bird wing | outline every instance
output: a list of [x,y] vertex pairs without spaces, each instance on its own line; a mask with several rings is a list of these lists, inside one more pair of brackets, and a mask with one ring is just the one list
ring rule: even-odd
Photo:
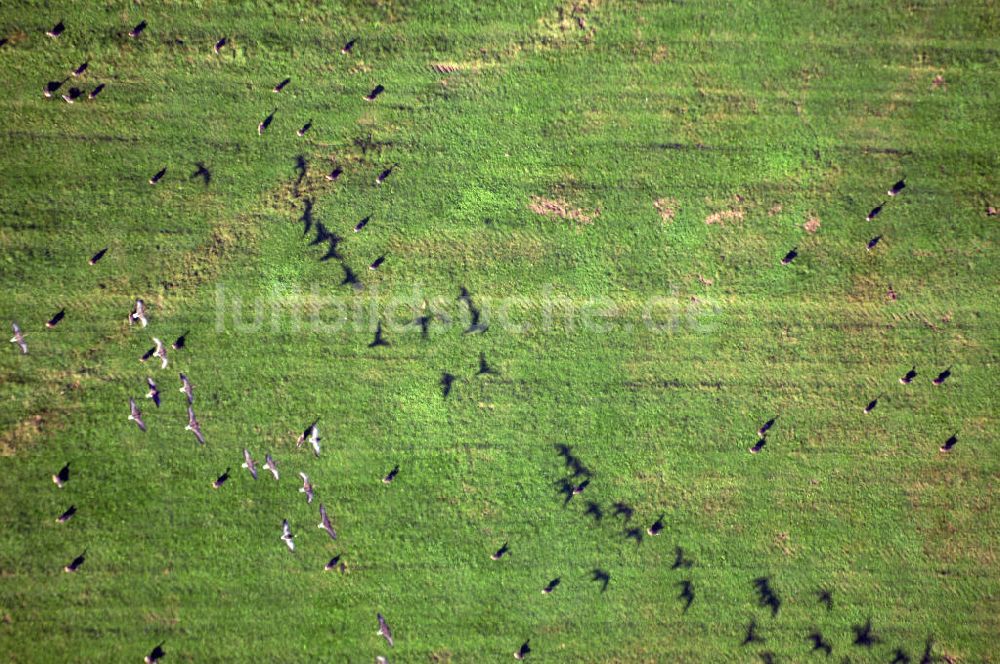
[[385,638],[390,646],[393,646],[393,640],[390,627],[382,615],[378,612],[377,617],[379,625],[379,631],[381,635]]

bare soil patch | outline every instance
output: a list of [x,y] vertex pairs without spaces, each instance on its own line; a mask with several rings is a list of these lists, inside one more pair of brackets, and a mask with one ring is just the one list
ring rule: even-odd
[[561,199],[551,199],[538,196],[533,196],[528,206],[531,211],[537,214],[545,216],[553,216],[583,224],[590,224],[595,217],[599,216],[600,213],[598,209],[591,213],[578,208],[573,207],[565,201]]

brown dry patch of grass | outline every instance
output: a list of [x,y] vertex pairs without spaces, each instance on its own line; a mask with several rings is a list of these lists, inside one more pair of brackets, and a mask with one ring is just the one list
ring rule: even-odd
[[47,422],[52,418],[48,412],[34,414],[18,422],[14,426],[0,434],[0,456],[13,456],[18,452],[34,445],[45,434]]
[[932,81],[931,85],[932,89],[946,89],[947,87],[946,81],[942,75],[938,73]]
[[783,207],[781,204],[774,204],[768,211],[768,216],[774,216],[778,214],[782,211]]
[[807,220],[803,225],[803,227],[807,232],[812,233],[816,233],[819,229],[821,225],[820,219],[816,216],[810,216]]
[[595,217],[599,216],[601,210],[597,209],[593,213],[589,213],[581,209],[573,207],[565,201],[561,199],[553,199],[537,196],[533,196],[528,206],[529,210],[537,214],[545,216],[553,216],[559,218],[573,221],[580,224],[590,224]]
[[601,4],[601,0],[571,0],[558,6],[553,14],[539,19],[540,28],[539,33],[539,44],[544,47],[558,47],[577,42],[584,44],[592,43],[596,34],[596,28],[591,25],[591,16]]
[[709,286],[713,285],[714,281],[713,279],[707,278],[703,276],[700,274],[697,275],[699,281],[703,284],[707,286]]
[[664,223],[670,223],[675,217],[678,204],[676,200],[672,198],[658,198],[653,204]]
[[742,221],[745,217],[745,213],[743,209],[727,209],[708,215],[705,219],[706,225],[717,225],[724,226],[726,222],[733,222]]
[[794,552],[790,545],[790,534],[787,532],[780,532],[776,534],[774,545],[786,556],[791,556]]

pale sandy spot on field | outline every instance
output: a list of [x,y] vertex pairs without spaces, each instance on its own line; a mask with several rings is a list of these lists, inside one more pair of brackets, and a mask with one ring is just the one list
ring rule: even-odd
[[537,196],[533,196],[528,206],[531,211],[537,214],[545,216],[554,216],[563,219],[571,220],[583,224],[590,224],[595,217],[599,216],[601,210],[597,209],[591,213],[579,208],[575,208],[562,199],[553,199]]
[[742,221],[746,215],[742,209],[727,209],[711,214],[705,218],[705,223],[708,225],[717,225],[724,226],[726,222]]
[[672,221],[675,217],[678,204],[676,200],[672,198],[660,198],[654,201],[654,206],[664,223]]
[[810,233],[816,233],[819,229],[821,225],[820,219],[816,216],[812,216],[803,224],[803,228]]

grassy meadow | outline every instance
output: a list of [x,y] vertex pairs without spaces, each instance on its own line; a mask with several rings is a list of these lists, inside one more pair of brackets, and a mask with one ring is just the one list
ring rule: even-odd
[[[1000,452],[996,369],[1000,344],[998,221],[987,209],[1000,204],[1000,6],[995,2],[770,2],[578,0],[272,2],[22,2],[0,4],[0,284],[0,324],[19,323],[31,352],[0,352],[0,660],[12,662],[137,662],[162,640],[168,662],[502,662],[530,637],[529,662],[642,662],[920,662],[929,636],[933,662],[1000,663]],[[565,505],[556,483],[569,475],[556,444],[567,444],[590,472],[590,484]],[[189,433],[178,371],[191,378],[204,447]],[[241,469],[243,447],[278,461],[280,481]],[[186,331],[186,347],[169,351],[169,366],[137,361],[157,337],[169,343]],[[318,459],[295,438],[318,416],[323,450]],[[781,602],[777,615],[760,603],[752,581],[766,576]],[[41,90],[87,60],[89,68],[47,100]],[[136,297],[148,305],[148,328],[125,322]],[[58,95],[103,84],[100,96],[66,104]],[[489,329],[471,333],[464,286]],[[334,542],[316,527],[321,501],[338,531]],[[758,426],[777,415],[763,450],[751,456]],[[856,646],[854,628],[870,619],[876,643]],[[127,419],[130,396],[143,411],[145,434]],[[316,485],[312,505],[298,492],[301,471]],[[376,612],[393,627],[394,647],[377,634]],[[331,261],[318,226],[342,238]],[[833,648],[829,660],[806,639],[815,630]],[[144,398],[147,376],[159,383],[162,406]],[[60,490],[49,478],[68,461],[72,479]],[[279,539],[284,518],[296,535],[293,553]],[[765,641],[741,646],[751,619]],[[390,346],[368,347],[379,320]],[[62,568],[86,548],[86,563],[73,575]],[[423,312],[432,318],[426,338],[412,321]],[[635,509],[631,521],[612,513],[616,501]],[[605,592],[591,577],[596,568],[611,575]],[[679,597],[683,580],[694,589],[689,610]],[[44,35],[60,19],[67,28],[57,40]],[[52,330],[44,323],[63,307],[67,316]],[[79,512],[65,524],[54,519],[72,504]],[[229,467],[231,479],[217,491],[210,484]],[[897,380],[914,365],[919,375],[907,386]],[[496,373],[477,374],[481,352]],[[959,441],[948,455],[938,449],[954,433]],[[896,197],[885,192],[902,177],[907,187]],[[347,568],[323,571],[336,554]],[[663,533],[644,534],[662,514]],[[675,567],[677,546],[692,565]],[[200,161],[212,177],[191,177]],[[343,285],[346,265],[360,282]]]

